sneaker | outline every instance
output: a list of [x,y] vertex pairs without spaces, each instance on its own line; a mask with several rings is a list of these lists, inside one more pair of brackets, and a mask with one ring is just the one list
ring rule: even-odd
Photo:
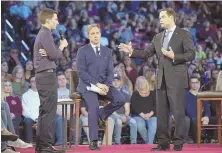
[[10,146],[20,148],[28,148],[33,147],[33,145],[28,143],[26,143],[20,139],[15,140],[17,141],[11,142],[13,141],[8,141],[8,146]]
[[21,152],[17,152],[7,148],[7,150],[6,148],[3,152],[2,150],[1,153],[19,153]]

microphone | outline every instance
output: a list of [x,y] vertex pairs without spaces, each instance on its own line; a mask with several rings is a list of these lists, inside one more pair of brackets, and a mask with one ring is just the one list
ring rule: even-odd
[[[67,48],[66,46],[63,50],[63,53],[66,58],[70,57],[69,56],[69,50],[68,52]],[[57,31],[59,32],[60,38],[62,40],[64,40],[65,39],[63,34],[62,30]]]

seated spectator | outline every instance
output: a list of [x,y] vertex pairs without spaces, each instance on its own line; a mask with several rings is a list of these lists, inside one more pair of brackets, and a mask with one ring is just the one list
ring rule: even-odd
[[206,59],[206,54],[203,50],[201,45],[198,44],[196,48],[197,48],[196,51],[196,60]]
[[58,73],[59,72],[63,72],[64,73],[66,69],[67,67],[68,69],[68,61],[66,57],[64,56],[62,56],[59,60],[59,64],[57,66],[56,72]]
[[8,62],[8,69],[9,67],[8,73],[11,74],[13,70],[16,65],[21,65],[19,53],[18,49],[16,47],[12,46],[12,48],[10,50],[10,58]]
[[137,126],[138,131],[145,142],[145,143],[152,144],[154,144],[153,143],[157,128],[156,105],[156,96],[155,91],[150,91],[150,86],[148,83],[148,82],[145,77],[141,76],[137,78],[135,86],[135,90],[131,98],[131,104],[132,118],[136,120]]
[[25,131],[25,137],[26,142],[31,143],[33,142],[33,132],[32,127],[35,123],[36,124],[39,114],[39,110],[40,102],[39,95],[37,91],[36,85],[35,76],[31,76],[30,79],[29,84],[30,82],[31,88],[29,90],[22,95],[22,101],[23,113],[22,113],[24,117]]
[[[70,90],[66,88],[67,82],[67,78],[66,80],[65,74],[61,73],[60,72],[57,76],[58,86],[58,99],[69,99],[70,94]],[[57,146],[62,145],[62,124],[62,106],[60,105],[58,105],[57,110],[57,112],[55,124],[55,132],[56,138],[57,140],[55,145]],[[76,121],[75,114],[75,110],[74,108],[74,113],[72,119],[73,126],[74,130],[72,130],[72,144],[75,144],[75,127]],[[70,113],[69,115],[70,109],[70,105],[68,105],[67,108],[67,115],[68,123],[70,120]],[[80,142],[81,132],[82,126],[82,122],[80,122],[79,131],[79,139],[78,145]]]
[[124,64],[126,68],[125,67],[127,74],[127,75],[131,81],[133,85],[135,84],[137,76],[137,72],[135,68],[133,66],[133,62],[132,64],[131,60],[127,54],[125,57],[124,55]]
[[125,83],[123,84],[129,88],[131,95],[133,91],[133,85],[131,81],[126,74],[125,69],[125,68],[124,64],[120,63],[119,65],[114,68],[114,73],[117,73],[120,77],[122,82],[123,81]]
[[24,67],[25,73],[24,74],[26,82],[27,81],[29,81],[31,76],[34,75],[34,69],[32,60],[28,60],[25,65],[25,69]]
[[[199,92],[200,88],[200,79],[194,76],[193,75],[190,79],[190,90],[186,92],[185,110],[187,115],[190,119],[191,123],[191,127],[192,137],[195,144],[197,141],[196,132],[197,134],[197,93]],[[210,119],[210,115],[211,115],[209,106],[207,102],[204,102],[203,105],[203,117],[201,118],[202,124],[208,124]]]
[[13,80],[11,84],[12,84],[13,93],[20,97],[28,90],[29,86],[27,82],[25,81],[24,70],[20,65],[18,65],[13,69],[12,74]]
[[[3,125],[2,123],[2,127],[4,125],[6,129],[14,135],[15,135],[15,131],[12,121],[11,117],[12,118],[10,111],[10,109],[8,103],[4,102],[4,100],[2,100],[1,103],[1,118]],[[17,138],[16,141],[1,141],[1,152],[4,153],[18,153],[14,151],[7,148],[7,146],[10,146],[20,148],[27,148],[32,147],[32,145],[27,143],[26,143],[19,138]]]
[[130,134],[131,144],[136,144],[137,142],[137,127],[136,122],[133,118],[129,116],[130,114],[130,99],[131,95],[129,90],[128,88],[124,88],[123,83],[121,80],[120,76],[118,74],[114,74],[113,86],[125,97],[125,100],[126,102],[123,107],[122,107],[118,110],[113,113],[110,117],[115,121],[115,127],[114,132],[115,144],[120,144],[121,133],[122,127],[122,123],[124,123],[130,126]]
[[23,110],[21,101],[19,97],[13,93],[12,86],[12,85],[11,81],[7,80],[4,80],[2,83],[2,99],[6,102],[7,102],[10,108],[11,116],[15,130],[15,132],[18,136],[19,134],[19,126],[22,120],[22,112]]
[[9,73],[8,75],[8,63],[7,62],[2,60],[1,63],[1,80],[3,81],[5,79],[12,81],[12,77]]

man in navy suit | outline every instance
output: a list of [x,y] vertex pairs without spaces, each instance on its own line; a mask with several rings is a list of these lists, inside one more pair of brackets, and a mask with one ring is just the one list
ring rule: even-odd
[[[77,89],[77,91],[81,94],[85,101],[88,107],[88,123],[89,127],[90,147],[91,150],[101,150],[98,146],[98,117],[103,120],[106,120],[114,111],[118,109],[124,105],[124,97],[112,86],[113,74],[113,70],[112,51],[108,48],[100,45],[101,33],[100,26],[96,24],[88,25],[87,31],[90,42],[89,44],[79,48],[77,55],[77,70],[79,78],[79,83]],[[101,97],[110,100],[109,104],[103,108],[99,109],[99,103],[98,98]],[[101,89],[99,93],[94,92],[87,90],[87,86],[91,87],[91,83]]]

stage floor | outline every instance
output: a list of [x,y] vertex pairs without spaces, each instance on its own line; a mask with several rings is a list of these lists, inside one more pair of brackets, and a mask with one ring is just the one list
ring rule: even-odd
[[[72,152],[79,153],[100,152],[103,153],[154,153],[152,152],[150,151],[151,149],[152,148],[156,146],[157,145],[113,145],[108,147],[108,149],[105,148],[105,146],[100,146],[101,150],[99,151],[90,151],[88,145],[82,145],[77,148],[76,150],[74,146],[73,146],[71,150],[67,150],[66,153],[74,153]],[[179,153],[222,153],[222,147],[219,147],[219,144],[201,144],[199,149],[196,144],[185,144],[182,151]],[[34,153],[34,148],[30,148],[26,149],[15,149],[21,153]],[[169,151],[164,151],[164,153],[168,153],[172,152],[173,150]],[[155,153],[163,153],[162,151],[156,151]],[[173,149],[173,145],[171,145],[171,149]]]

